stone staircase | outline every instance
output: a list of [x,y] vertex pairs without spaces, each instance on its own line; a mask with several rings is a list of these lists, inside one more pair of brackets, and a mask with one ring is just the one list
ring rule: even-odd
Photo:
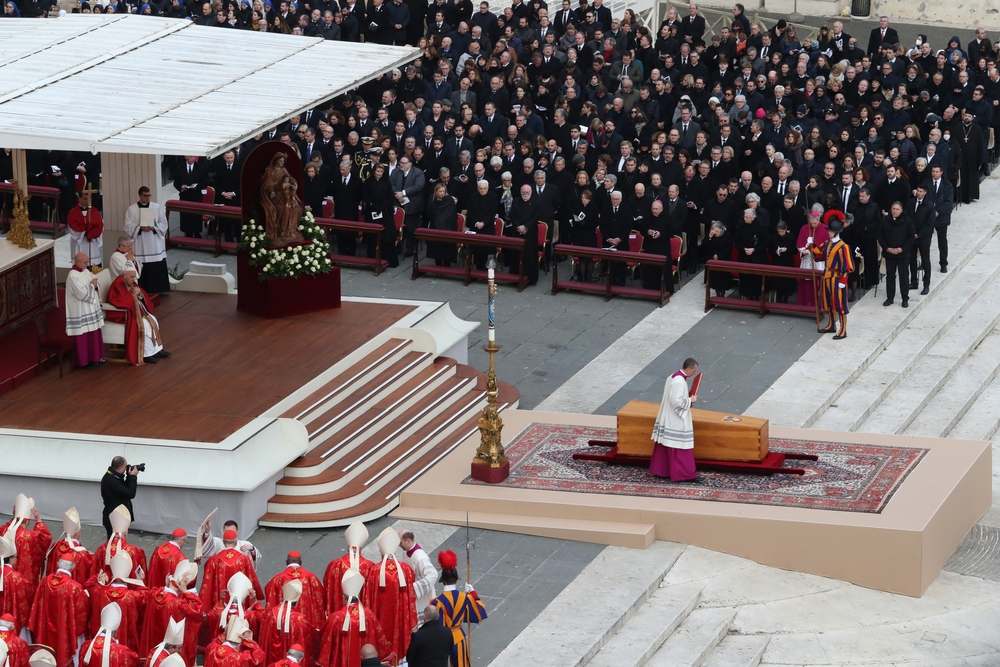
[[[308,528],[340,526],[381,517],[397,506],[399,492],[476,431],[478,417],[486,404],[485,375],[452,359],[419,350],[413,340],[390,337],[349,367],[314,389],[308,397],[283,412],[280,416],[298,420],[308,428],[311,450],[287,466],[259,523],[264,526]],[[518,392],[513,386],[500,382],[500,409],[517,405]]]
[[492,667],[515,667],[536,662],[539,655],[545,655],[543,663],[568,667],[755,667],[759,663],[770,638],[763,635],[738,635],[733,628],[736,608],[701,606],[702,583],[668,584],[663,580],[684,549],[682,545],[657,541],[643,551],[609,546],[549,604],[535,620],[490,663]]

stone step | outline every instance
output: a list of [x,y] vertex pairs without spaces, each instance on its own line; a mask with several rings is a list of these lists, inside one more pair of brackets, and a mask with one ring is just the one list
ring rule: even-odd
[[491,663],[491,667],[519,667],[539,663],[539,650],[544,653],[543,664],[563,667],[581,667],[587,664],[614,635],[643,605],[654,592],[685,547],[675,543],[656,541],[643,551],[621,547],[606,547]]
[[[954,213],[949,231],[950,269],[948,274],[933,273],[930,296],[913,295],[907,310],[898,307],[882,308],[885,291],[884,285],[879,286],[877,294],[867,294],[851,307],[849,338],[844,341],[834,341],[826,335],[799,358],[785,374],[770,386],[765,393],[746,410],[747,414],[768,418],[774,426],[813,427],[830,406],[847,404],[839,399],[924,308],[932,304],[946,287],[951,284],[962,270],[1000,230],[1000,211],[979,206],[962,208]],[[1000,179],[990,178],[983,183],[984,196],[1000,196]],[[931,251],[932,266],[938,266],[936,243]]]
[[995,379],[984,390],[969,408],[947,436],[958,439],[989,440],[1000,430],[1000,379]]
[[586,667],[642,667],[690,613],[700,600],[704,584],[688,584],[677,586],[663,586],[652,594],[646,602],[588,663]]
[[954,428],[987,388],[993,383],[1000,371],[1000,329],[994,328],[955,371],[944,385],[931,399],[922,410],[903,432],[906,435],[940,437],[947,437]]
[[[897,387],[904,388],[913,383],[938,382],[956,362],[990,330],[1000,311],[1000,302],[992,294],[980,299],[1000,274],[1000,265],[995,261],[996,253],[1000,253],[1000,235],[995,235],[984,247],[949,283],[930,295],[907,325],[849,385],[812,425],[813,428],[838,431],[857,431],[878,409]],[[928,357],[935,352],[942,358],[934,362],[940,371],[932,374],[927,372]],[[902,417],[908,424],[913,412],[907,410]],[[950,329],[961,318],[961,326]],[[928,392],[915,389],[921,397]]]
[[700,608],[691,612],[647,663],[647,667],[700,667],[726,635],[736,614],[736,608]]
[[764,652],[769,642],[770,637],[766,635],[746,635],[730,634],[725,637],[703,663],[703,667],[756,667],[760,662]]

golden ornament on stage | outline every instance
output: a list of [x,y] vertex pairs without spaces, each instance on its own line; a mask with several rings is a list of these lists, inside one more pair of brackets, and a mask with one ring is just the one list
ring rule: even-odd
[[30,227],[27,203],[31,195],[22,194],[17,182],[14,180],[13,209],[13,219],[6,240],[21,248],[29,250],[37,246]]
[[499,415],[497,407],[498,388],[495,367],[495,354],[502,349],[495,341],[495,302],[497,287],[494,281],[495,259],[491,256],[488,261],[488,344],[483,348],[489,355],[489,364],[486,389],[487,405],[484,409],[478,423],[481,439],[472,464],[471,476],[476,480],[491,483],[502,482],[509,474],[509,462],[502,443],[502,434],[503,422]]

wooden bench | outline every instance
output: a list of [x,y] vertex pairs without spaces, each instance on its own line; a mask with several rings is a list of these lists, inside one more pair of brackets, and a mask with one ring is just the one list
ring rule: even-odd
[[[564,290],[578,291],[604,295],[606,301],[615,296],[626,296],[656,300],[661,308],[669,301],[671,293],[666,290],[666,271],[671,270],[669,256],[640,252],[619,251],[563,244],[556,244],[553,248],[552,295]],[[609,270],[603,284],[568,280],[558,280],[558,255],[565,255],[577,259],[587,259],[628,264],[643,264],[661,267],[660,290],[654,290],[638,287],[613,285],[613,271]]]

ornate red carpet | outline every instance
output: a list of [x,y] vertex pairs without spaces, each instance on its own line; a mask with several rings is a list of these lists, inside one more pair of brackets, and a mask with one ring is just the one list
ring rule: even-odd
[[[819,461],[787,461],[785,466],[806,468],[806,475],[762,475],[702,472],[700,483],[676,484],[650,475],[644,467],[619,465],[573,460],[573,453],[589,450],[588,440],[615,440],[616,429],[533,423],[521,432],[506,448],[511,463],[510,477],[499,485],[517,488],[771,505],[829,510],[878,513],[885,507],[898,487],[925,455],[927,449],[770,438],[771,451],[816,454]],[[462,483],[480,484],[467,477]]]

